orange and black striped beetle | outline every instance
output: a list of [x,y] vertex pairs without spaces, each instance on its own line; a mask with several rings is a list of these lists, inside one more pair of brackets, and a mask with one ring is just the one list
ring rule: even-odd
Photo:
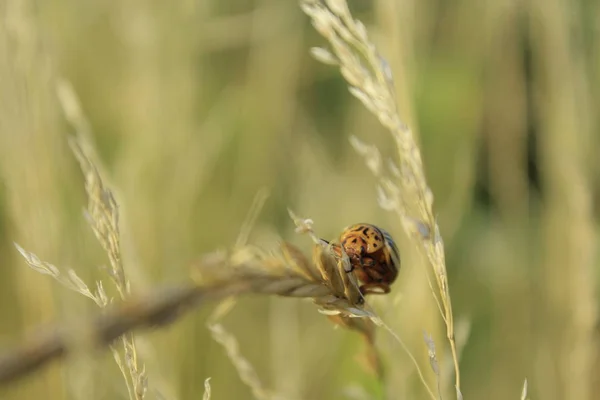
[[390,292],[390,285],[396,280],[400,266],[400,253],[391,235],[383,229],[367,223],[358,223],[345,228],[341,234],[338,243],[333,243],[333,248],[337,255],[341,256],[340,245],[349,257],[351,266],[361,284],[360,290],[363,295],[370,294],[385,294]]

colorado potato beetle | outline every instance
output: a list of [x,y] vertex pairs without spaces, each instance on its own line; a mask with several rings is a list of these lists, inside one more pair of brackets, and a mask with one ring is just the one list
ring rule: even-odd
[[334,245],[334,250],[341,256],[340,245],[350,259],[350,264],[358,279],[363,283],[360,287],[362,294],[385,294],[390,292],[390,286],[396,279],[400,266],[400,256],[399,251],[391,235],[386,231],[371,224],[359,223],[345,228],[339,238],[339,243]]

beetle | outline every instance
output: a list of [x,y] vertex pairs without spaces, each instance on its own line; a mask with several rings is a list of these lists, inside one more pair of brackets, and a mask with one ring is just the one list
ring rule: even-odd
[[361,294],[386,294],[390,292],[390,286],[396,279],[401,265],[399,250],[390,234],[383,229],[369,223],[357,223],[344,229],[337,242],[332,244],[337,256],[342,256],[341,248],[348,255],[352,269],[359,281],[363,283],[360,287]]

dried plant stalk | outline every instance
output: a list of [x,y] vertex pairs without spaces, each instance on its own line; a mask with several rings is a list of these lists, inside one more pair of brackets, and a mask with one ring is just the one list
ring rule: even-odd
[[[91,321],[83,321],[74,326],[67,325],[51,330],[45,335],[34,335],[20,346],[0,355],[0,383],[9,382],[40,367],[53,359],[61,357],[73,351],[72,338],[77,338],[78,351],[85,350],[81,342],[92,348],[110,346],[114,340],[138,328],[162,325],[175,321],[184,311],[199,305],[204,301],[220,299],[234,295],[251,294],[274,295],[312,299],[323,313],[329,315],[339,315],[346,318],[366,318],[377,322],[376,317],[363,300],[354,277],[346,272],[348,268],[343,265],[344,260],[337,260],[324,241],[316,243],[315,262],[309,262],[298,249],[287,243],[282,243],[280,254],[270,254],[251,246],[236,247],[230,253],[218,252],[205,255],[193,269],[192,274],[195,283],[166,288],[154,288],[149,294],[128,297],[121,304],[109,306],[103,314]],[[36,269],[45,268],[52,271],[51,265],[40,260],[32,253],[22,250],[24,256]],[[339,282],[348,282],[351,286],[346,288]]]
[[[91,158],[91,147],[87,141],[89,134],[89,125],[81,110],[79,102],[74,92],[68,83],[62,81],[57,84],[57,94],[66,117],[75,129],[77,135],[70,140],[71,148],[80,165],[85,178],[85,186],[88,197],[88,206],[86,212],[87,219],[97,239],[107,254],[111,268],[107,271],[122,300],[130,297],[130,285],[126,277],[121,255],[118,206],[111,190],[107,188],[99,171]],[[125,380],[130,399],[143,400],[148,384],[144,366],[139,360],[133,335],[127,332],[121,339],[123,356],[115,345],[111,343],[110,347],[114,358]],[[49,263],[43,262],[34,254],[15,244],[18,250],[31,268],[38,272],[49,275],[68,288],[91,299],[101,308],[105,308],[111,301],[106,294],[101,281],[96,282],[96,291],[92,292],[83,280],[79,278],[74,270],[68,270],[67,274],[61,274],[60,269]]]
[[417,247],[429,261],[436,279],[438,296],[430,281],[430,286],[446,326],[446,331],[454,363],[456,396],[461,397],[458,355],[454,335],[454,325],[450,294],[448,285],[443,242],[433,210],[433,195],[427,184],[419,148],[412,132],[400,119],[394,94],[393,78],[388,64],[370,40],[364,25],[352,17],[345,0],[300,0],[302,10],[311,18],[313,26],[330,44],[332,50],[316,49],[311,52],[318,60],[330,65],[337,64],[343,77],[348,82],[350,92],[362,102],[364,106],[376,116],[381,124],[389,130],[397,145],[399,158],[399,167],[391,163],[386,172],[380,154],[375,147],[366,145],[354,137],[352,143],[357,151],[364,156],[367,165],[380,181],[380,204],[385,208],[398,214],[404,229]]
[[224,347],[230,360],[231,360],[243,382],[250,388],[254,397],[259,400],[268,400],[280,398],[276,395],[264,388],[256,372],[250,363],[241,353],[239,348],[239,344],[234,336],[225,330],[221,324],[216,323],[212,323],[208,325],[214,340]]
[[172,322],[191,306],[199,304],[200,300],[225,296],[236,288],[219,289],[204,291],[194,285],[189,284],[172,287],[156,288],[147,294],[130,298],[117,306],[110,306],[96,317],[71,324],[60,324],[55,327],[46,328],[40,333],[34,333],[21,344],[0,354],[0,384],[5,384],[34,371],[51,361],[77,351],[88,351],[96,348],[111,347],[115,340],[124,334],[138,328],[162,325]]
[[527,379],[525,379],[523,385],[520,398],[522,400],[527,400],[528,398],[528,383]]
[[313,262],[309,262],[299,249],[286,242],[281,243],[281,254],[269,254],[258,248],[251,246],[238,247],[230,252],[216,252],[203,257],[192,271],[192,277],[198,285],[205,288],[238,285],[245,292],[293,297],[311,298],[323,313],[330,315],[339,314],[350,317],[361,317],[376,318],[364,302],[354,275],[347,273],[349,266],[343,264],[345,260],[338,260],[326,242],[317,239],[313,254]]
[[[127,299],[131,294],[130,284],[126,277],[124,266],[122,262],[121,239],[119,228],[119,214],[118,205],[111,190],[105,184],[103,178],[91,157],[92,153],[92,146],[88,143],[89,125],[82,111],[77,96],[67,81],[60,81],[57,86],[57,94],[66,117],[69,122],[75,128],[76,134],[69,142],[73,152],[79,163],[85,178],[85,186],[88,197],[88,206],[86,212],[87,219],[97,239],[107,254],[111,267],[108,273],[122,300]],[[145,367],[139,359],[133,334],[128,332],[120,338],[123,350],[123,357],[113,347],[113,356],[124,377],[131,399],[142,400],[147,390],[148,384]]]
[[202,400],[210,400],[211,396],[211,392],[210,379],[212,378],[206,378],[204,382],[204,388],[205,388]]

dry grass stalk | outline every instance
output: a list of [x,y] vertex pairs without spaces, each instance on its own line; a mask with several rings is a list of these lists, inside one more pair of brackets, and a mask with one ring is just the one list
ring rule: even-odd
[[438,399],[431,388],[430,388],[420,367],[415,357],[410,350],[406,344],[399,335],[390,328],[386,323],[380,322],[380,326],[383,328],[399,343],[403,350],[408,356],[415,367],[417,373],[429,396],[434,400]]
[[203,400],[210,400],[211,396],[211,392],[210,379],[212,378],[208,377],[210,378],[205,379],[204,384],[204,388],[205,388],[203,396]]
[[87,351],[98,348],[108,347],[113,350],[114,341],[126,333],[142,327],[153,327],[169,323],[177,319],[186,308],[199,304],[200,300],[218,298],[229,295],[233,289],[204,291],[193,285],[189,284],[172,287],[156,288],[144,295],[131,297],[120,304],[109,306],[98,315],[90,320],[76,321],[72,324],[67,323],[60,324],[55,327],[44,328],[41,333],[35,333],[19,345],[0,354],[0,384],[5,384],[15,380],[45,365],[49,362],[77,351]]
[[[237,372],[242,382],[249,387],[254,397],[258,399],[278,399],[283,397],[265,388],[262,383],[252,365],[242,354],[235,336],[227,331],[219,322],[224,316],[230,312],[237,302],[237,298],[231,297],[221,302],[216,308],[208,319],[207,326],[214,340],[225,348],[227,356],[231,361]],[[264,187],[256,195],[252,205],[235,242],[234,249],[242,249],[246,246],[250,233],[257,218],[268,196],[268,192]]]
[[[207,326],[214,340],[224,348],[228,357],[235,368],[242,382],[249,387],[254,397],[261,400],[278,399],[281,397],[264,387],[257,373],[252,365],[243,355],[240,350],[238,342],[234,335],[228,332],[219,322],[237,304],[237,299],[233,297],[229,297],[221,302],[215,309],[207,321]],[[245,240],[237,238],[236,247],[242,246]]]
[[364,106],[376,116],[382,125],[388,129],[396,142],[399,153],[399,167],[390,162],[386,172],[379,151],[373,146],[367,146],[354,137],[351,143],[359,153],[364,156],[367,165],[380,181],[380,203],[382,207],[397,213],[404,229],[426,257],[432,267],[436,281],[438,295],[430,281],[430,287],[446,326],[446,332],[454,363],[456,392],[460,399],[460,376],[458,356],[454,335],[454,325],[450,294],[448,284],[443,243],[433,211],[433,195],[427,184],[419,148],[412,132],[401,120],[395,99],[393,80],[389,66],[368,37],[365,26],[352,17],[345,0],[329,0],[324,3],[317,0],[301,0],[301,8],[311,18],[314,28],[331,44],[331,51],[322,48],[313,50],[312,54],[320,61],[330,65],[337,65],[342,75],[349,85],[350,92],[362,102]]
[[528,391],[528,383],[527,379],[525,379],[523,385],[520,399],[522,400],[526,400],[529,398],[527,397]]
[[[76,131],[76,136],[69,141],[74,154],[78,160],[85,178],[85,186],[88,197],[87,219],[97,239],[107,254],[111,267],[108,273],[122,300],[127,299],[131,293],[130,284],[126,277],[125,271],[122,261],[119,226],[119,216],[118,205],[111,190],[107,188],[96,164],[92,162],[92,148],[86,140],[89,133],[89,125],[82,111],[77,97],[75,93],[67,82],[60,82],[57,86],[57,93],[66,118]],[[144,398],[148,385],[145,367],[138,358],[134,337],[132,333],[128,333],[120,338],[123,349],[123,357],[114,347],[112,351],[114,358],[122,373],[127,386],[130,398],[140,400]]]
[[[247,246],[234,251],[228,257],[222,253],[213,253],[205,257],[194,270],[195,285],[184,284],[171,288],[156,288],[146,295],[132,296],[121,304],[110,307],[99,317],[88,323],[81,323],[77,326],[51,330],[49,334],[41,336],[36,335],[22,345],[0,356],[0,382],[7,382],[39,367],[52,359],[63,356],[70,351],[69,339],[82,332],[88,333],[91,339],[82,341],[94,346],[107,346],[122,335],[140,327],[162,325],[176,320],[184,309],[199,304],[202,299],[220,299],[228,296],[252,293],[293,297],[312,298],[324,314],[377,319],[375,315],[366,308],[357,289],[343,289],[336,286],[341,278],[328,277],[324,279],[319,270],[305,259],[298,249],[284,243],[282,247],[287,256],[267,254],[255,248]],[[24,256],[34,269],[62,277],[55,267],[41,261],[33,254],[22,250]],[[321,250],[314,253],[331,264],[337,263],[334,258],[329,259],[323,255],[328,246],[323,243]],[[351,299],[339,297],[347,292],[357,294]],[[342,271],[346,275],[344,269],[334,270],[330,264],[324,271]]]
[[375,373],[380,382],[385,382],[385,371],[383,361],[378,353],[375,341],[375,331],[376,325],[371,320],[355,318],[351,318],[340,315],[329,315],[328,317],[334,324],[342,326],[347,329],[356,331],[364,340],[367,347],[366,349],[365,360],[367,369]]
[[[298,249],[287,243],[281,243],[281,254],[270,254],[251,246],[244,246],[233,249],[230,253],[216,252],[203,257],[192,273],[196,285],[184,284],[171,288],[156,288],[146,295],[128,297],[121,304],[110,307],[93,321],[50,331],[50,335],[34,336],[22,345],[0,356],[0,382],[7,382],[34,370],[52,359],[60,357],[73,350],[70,346],[70,338],[86,333],[90,338],[78,342],[88,343],[92,347],[111,346],[114,340],[137,328],[169,323],[177,319],[183,310],[199,304],[201,300],[214,300],[230,296],[250,293],[305,298],[311,298],[323,314],[338,315],[347,318],[368,318],[374,322],[379,321],[365,303],[359,291],[355,276],[349,273],[348,259],[337,260],[329,245],[315,237],[307,221],[297,219],[302,231],[309,232],[316,242],[313,263],[309,262]],[[41,261],[34,254],[21,250],[28,263],[35,269],[63,279],[57,268]],[[97,302],[109,304],[104,295],[91,294],[98,297]],[[76,280],[65,284],[76,286],[85,284]],[[90,297],[90,290],[82,286],[80,291]]]
[[[60,82],[57,86],[57,94],[66,117],[76,131],[76,136],[69,141],[74,154],[78,160],[85,178],[85,185],[88,198],[86,217],[97,239],[107,254],[111,267],[107,272],[123,301],[130,296],[130,285],[126,277],[121,255],[118,206],[110,189],[107,188],[99,171],[91,159],[91,146],[86,142],[89,135],[89,125],[81,110],[78,100],[74,92],[66,82]],[[112,354],[125,380],[130,399],[140,400],[144,398],[148,384],[144,366],[139,362],[133,335],[128,333],[121,337],[123,356],[114,344],[110,344]],[[50,263],[43,262],[33,254],[16,245],[30,267],[38,272],[49,275],[68,288],[91,299],[101,308],[105,308],[111,301],[107,296],[101,281],[96,281],[96,291],[92,292],[82,279],[72,270],[67,271],[67,276],[61,274],[59,269]]]
[[231,333],[227,332],[221,324],[213,323],[208,325],[212,335],[213,339],[223,346],[227,353],[228,358],[231,360],[241,379],[251,390],[254,398],[261,400],[266,400],[281,399],[281,397],[272,393],[264,387],[252,365],[241,353],[237,340]]

